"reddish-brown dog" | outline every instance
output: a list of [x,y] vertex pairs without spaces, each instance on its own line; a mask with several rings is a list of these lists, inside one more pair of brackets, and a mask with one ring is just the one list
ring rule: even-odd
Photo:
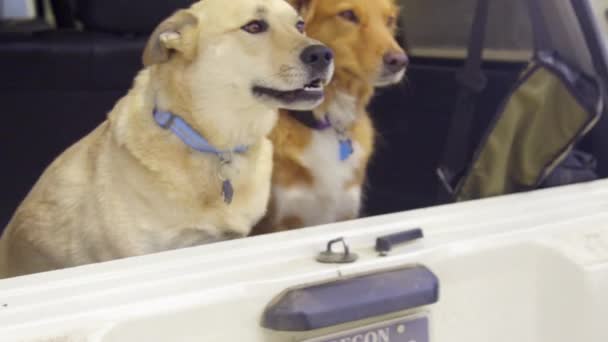
[[275,147],[271,202],[267,216],[254,230],[254,235],[357,218],[360,210],[367,165],[374,148],[374,129],[366,109],[376,87],[392,85],[401,81],[407,68],[408,58],[394,37],[399,9],[392,0],[300,0],[291,2],[305,19],[307,35],[324,43],[334,51],[336,68],[333,80],[327,89],[325,102],[312,112],[282,111],[277,126],[270,135]]

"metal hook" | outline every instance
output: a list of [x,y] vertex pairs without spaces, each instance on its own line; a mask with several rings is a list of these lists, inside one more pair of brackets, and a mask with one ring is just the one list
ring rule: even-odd
[[[355,262],[358,258],[358,255],[350,252],[349,246],[345,239],[343,237],[328,241],[326,251],[322,252],[318,255],[316,260],[319,262],[324,263],[338,264],[351,263]],[[343,249],[343,253],[339,253],[333,252],[332,246],[341,242],[342,243]]]

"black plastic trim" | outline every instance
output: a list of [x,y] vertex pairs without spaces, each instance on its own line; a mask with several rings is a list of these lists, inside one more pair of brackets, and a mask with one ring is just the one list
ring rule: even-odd
[[437,302],[439,298],[439,280],[435,274],[424,266],[414,266],[406,268],[381,272],[362,276],[338,280],[321,284],[288,290],[272,302],[264,312],[262,324],[265,328],[277,331],[309,331],[370,318],[429,305]]

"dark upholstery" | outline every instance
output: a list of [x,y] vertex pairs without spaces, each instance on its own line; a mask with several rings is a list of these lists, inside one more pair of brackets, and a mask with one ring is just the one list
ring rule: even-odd
[[[414,58],[408,73],[408,81],[403,85],[379,91],[372,104],[371,110],[378,135],[376,153],[370,164],[365,215],[375,215],[428,206],[436,204],[437,191],[439,184],[435,171],[442,153],[458,89],[454,74],[461,64],[457,62]],[[490,64],[485,67],[488,80],[488,86],[482,97],[484,101],[478,105],[474,126],[475,140],[480,138],[502,99],[514,83],[524,64]]]
[[77,14],[86,29],[125,33],[149,33],[166,17],[178,8],[186,8],[196,1],[190,0],[114,0],[110,1],[106,0],[78,0],[78,9]]
[[30,35],[11,35],[0,39],[0,73],[2,77],[0,84],[0,90],[26,91],[31,90],[45,91],[54,90],[100,90],[123,89],[129,86],[134,73],[141,65],[139,56],[145,43],[145,37],[124,37],[101,32],[49,31]]

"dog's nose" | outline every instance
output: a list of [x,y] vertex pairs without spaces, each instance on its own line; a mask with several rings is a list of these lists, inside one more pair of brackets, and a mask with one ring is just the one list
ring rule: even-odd
[[322,72],[326,70],[333,61],[333,54],[332,50],[327,47],[323,45],[311,45],[302,52],[300,56],[302,62],[306,65],[311,67],[314,72]]
[[389,52],[384,55],[384,61],[385,67],[389,72],[393,73],[397,73],[401,71],[406,68],[409,64],[409,58],[405,53],[401,52]]

